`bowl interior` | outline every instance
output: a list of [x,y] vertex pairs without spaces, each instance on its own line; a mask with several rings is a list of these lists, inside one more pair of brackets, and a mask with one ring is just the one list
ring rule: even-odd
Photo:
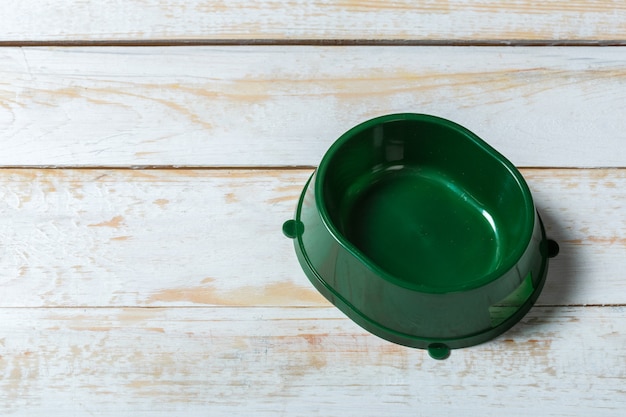
[[446,120],[424,115],[401,115],[396,117],[379,118],[361,125],[342,136],[326,154],[318,171],[322,198],[321,203],[323,215],[327,215],[339,239],[350,249],[386,275],[408,286],[416,286],[421,290],[438,292],[462,290],[489,282],[513,266],[528,245],[534,218],[534,207],[527,187],[513,166],[494,150],[466,129]]

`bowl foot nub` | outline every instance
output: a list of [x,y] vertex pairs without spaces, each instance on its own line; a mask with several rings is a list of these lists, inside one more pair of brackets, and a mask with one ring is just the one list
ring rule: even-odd
[[437,360],[442,360],[447,359],[450,355],[450,348],[446,345],[442,343],[431,343],[427,349],[430,357]]

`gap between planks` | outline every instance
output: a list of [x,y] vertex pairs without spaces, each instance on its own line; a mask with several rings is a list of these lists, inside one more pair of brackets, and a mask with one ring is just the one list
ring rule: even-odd
[[[5,310],[92,310],[115,310],[119,309],[132,310],[174,310],[178,309],[183,310],[203,310],[226,309],[248,309],[271,310],[288,309],[292,310],[335,309],[339,311],[337,307],[333,305],[295,305],[291,306],[269,305],[208,305],[158,305],[154,306],[140,305],[108,305],[92,306],[88,305],[46,306],[0,306],[0,311]],[[621,308],[626,307],[626,303],[608,303],[596,304],[569,303],[567,304],[536,304],[531,307],[531,310],[549,308],[557,309],[580,308]]]
[[56,165],[52,166],[44,165],[19,165],[15,166],[7,165],[0,165],[0,171],[3,170],[118,170],[123,171],[128,170],[132,171],[137,170],[167,171],[170,170],[196,170],[205,171],[244,170],[248,171],[252,170],[265,171],[282,171],[313,170],[317,166],[301,165],[279,166],[226,166],[222,165],[218,166],[171,165],[128,165],[124,166],[106,165]]
[[[46,165],[0,165],[0,171],[5,170],[106,170],[129,171],[169,171],[185,170],[194,171],[231,171],[235,170],[250,171],[288,171],[313,170],[318,167],[314,165],[287,165],[283,166],[277,165],[270,165],[266,166],[260,165],[255,166],[237,165],[232,166],[222,165],[217,166],[175,165],[127,165],[123,166],[107,165],[56,165],[52,166]],[[520,170],[542,170],[540,171],[555,170],[564,171],[625,170],[626,166],[604,167],[578,167],[574,166],[568,167],[524,166],[515,166]]]
[[176,40],[160,39],[152,40],[73,40],[51,41],[41,40],[19,41],[0,41],[0,47],[101,47],[105,46],[118,47],[155,47],[198,46],[401,46],[474,46],[497,47],[508,46],[555,47],[566,46],[570,47],[609,46],[626,46],[626,40],[615,39],[607,40],[563,40],[553,39],[537,40],[527,39],[493,40],[486,39],[466,40],[447,39],[433,40],[405,39],[180,39]]

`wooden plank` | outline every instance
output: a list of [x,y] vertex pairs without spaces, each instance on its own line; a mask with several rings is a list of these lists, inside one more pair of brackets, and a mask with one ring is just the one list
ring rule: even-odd
[[0,403],[4,415],[57,416],[97,414],[103,416],[136,416],[151,415],[184,416],[209,413],[213,416],[252,414],[260,416],[297,415],[352,416],[396,415],[401,416],[427,415],[438,409],[438,415],[457,415],[461,411],[483,416],[501,416],[503,407],[509,416],[620,416],[626,406],[626,307],[535,308],[517,326],[494,341],[467,349],[455,350],[447,361],[432,361],[424,351],[391,344],[363,331],[333,308],[76,309],[0,309],[1,352]]
[[626,6],[623,1],[603,1],[583,0],[576,1],[552,0],[539,3],[528,0],[502,3],[496,0],[459,0],[416,2],[402,0],[391,2],[314,0],[308,1],[237,0],[233,1],[171,0],[133,0],[112,4],[90,0],[42,0],[34,4],[12,0],[8,2],[0,16],[1,39],[11,41],[124,40],[245,39],[383,39],[414,40],[511,40],[520,39],[543,40],[626,40]]
[[[24,307],[55,306],[325,306],[329,305],[310,285],[296,260],[291,241],[281,235],[281,224],[293,216],[297,199],[312,170],[104,170],[0,169],[0,306]],[[522,172],[528,179],[549,234],[561,244],[561,254],[551,262],[547,284],[539,301],[540,305],[626,304],[623,274],[626,228],[626,169],[526,169]]]
[[550,262],[549,280],[539,300],[539,304],[577,304],[582,299],[581,294],[588,291],[592,301],[583,301],[582,304],[624,304],[624,300],[619,301],[608,293],[624,291],[622,270],[626,256],[626,195],[623,190],[626,189],[626,170],[571,170],[521,170],[532,191],[535,202],[546,226],[547,234],[560,244],[560,254]]
[[329,145],[347,129],[370,118],[387,113],[408,112],[430,113],[450,119],[470,128],[519,166],[533,167],[626,167],[626,152],[621,152],[626,136],[626,64],[623,48],[591,48],[313,47],[254,47],[112,48],[0,48],[0,145],[4,151],[0,156],[0,166],[93,166],[174,165],[197,166],[316,166]]

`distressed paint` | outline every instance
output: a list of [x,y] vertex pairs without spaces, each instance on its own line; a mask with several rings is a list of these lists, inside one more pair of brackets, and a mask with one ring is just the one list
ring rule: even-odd
[[37,2],[37,7],[15,0],[9,1],[0,18],[3,41],[69,41],[128,40],[133,41],[203,39],[207,40],[246,39],[324,39],[467,40],[625,40],[626,7],[623,2],[606,0],[599,1],[585,0],[576,1],[554,0],[539,3],[528,0],[502,3],[496,0],[448,0],[375,2],[364,0],[337,1],[319,0],[311,1],[295,0],[287,1],[211,0],[140,0],[126,1],[112,6],[106,2],[47,0]]
[[165,415],[184,416],[192,414],[231,415],[244,412],[264,416],[291,415],[391,415],[411,416],[435,413],[450,416],[467,409],[484,416],[515,415],[570,415],[619,416],[626,406],[626,370],[623,363],[626,356],[625,307],[585,307],[535,308],[517,326],[492,342],[453,352],[448,361],[433,361],[425,351],[397,346],[364,332],[334,308],[219,308],[10,309],[0,308],[0,407],[5,415],[56,416],[97,414],[107,416]]
[[329,145],[349,128],[372,117],[395,112],[429,113],[451,119],[475,132],[520,167],[626,167],[626,152],[619,152],[626,138],[626,74],[623,48],[566,47],[554,48],[524,47],[392,47],[224,46],[220,47],[132,48],[0,48],[0,147],[0,166],[310,166],[317,165]]
[[[281,41],[377,40],[474,44],[484,41],[506,45],[519,41],[625,43],[626,6],[618,1],[424,1],[265,1],[135,0],[116,2],[42,0],[36,3],[8,1],[0,14],[0,43],[19,46],[31,42],[77,42],[91,47],[74,48],[0,47],[0,171],[0,414],[10,416],[98,415],[103,416],[362,415],[427,416],[621,416],[626,408],[624,262],[626,251],[626,153],[622,152],[626,129],[626,74],[623,48],[393,47],[280,46]],[[354,124],[382,113],[420,111],[450,118],[472,129],[519,166],[544,169],[523,169],[550,235],[562,244],[538,303],[518,325],[492,342],[453,353],[447,361],[431,361],[425,352],[391,344],[364,332],[321,297],[302,274],[290,242],[279,233],[312,169],[288,168],[316,165],[332,141]],[[276,46],[96,48],[91,41],[178,44],[188,40],[245,42],[274,39]],[[128,170],[156,165],[173,169]]]
[[[3,246],[0,261],[0,306],[87,306],[324,306],[329,305],[308,282],[296,260],[291,241],[281,234],[282,223],[292,217],[298,197],[311,171],[307,169],[244,170],[208,169],[129,170],[124,169],[4,169],[0,171],[0,240]],[[547,305],[626,304],[622,273],[626,250],[626,193],[626,169],[523,169],[549,234],[561,244],[560,255],[551,261],[547,284],[538,302]]]

